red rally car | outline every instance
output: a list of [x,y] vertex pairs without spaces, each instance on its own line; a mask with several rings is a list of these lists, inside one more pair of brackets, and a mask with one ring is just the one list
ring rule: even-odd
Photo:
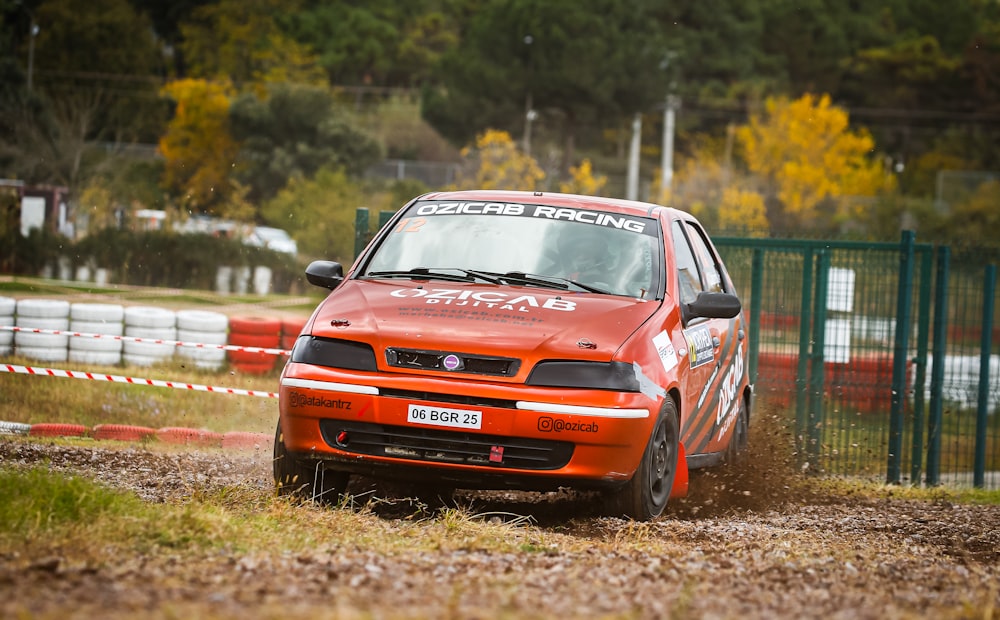
[[443,488],[549,490],[565,487],[603,491],[610,513],[647,521],[660,515],[669,499],[686,494],[689,469],[729,462],[746,447],[752,401],[746,362],[748,346],[741,306],[729,276],[707,234],[692,215],[656,204],[545,192],[463,191],[425,194],[410,202],[377,234],[346,275],[338,262],[315,261],[306,270],[308,282],[332,290],[312,315],[295,344],[280,379],[279,418],[274,447],[274,476],[279,490],[333,503],[345,490],[351,473]]

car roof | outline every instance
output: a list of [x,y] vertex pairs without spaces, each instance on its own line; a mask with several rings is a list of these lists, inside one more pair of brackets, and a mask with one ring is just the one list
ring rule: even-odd
[[539,204],[558,207],[597,210],[640,216],[652,217],[661,212],[666,212],[679,218],[690,219],[690,214],[668,207],[652,203],[621,199],[552,192],[497,190],[459,190],[461,191],[433,192],[420,196],[418,200],[460,200],[509,202],[531,204]]

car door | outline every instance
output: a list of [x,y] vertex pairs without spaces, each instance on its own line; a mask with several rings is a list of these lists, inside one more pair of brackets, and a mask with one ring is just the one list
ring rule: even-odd
[[[681,407],[687,414],[682,417],[681,437],[689,456],[718,452],[725,448],[728,428],[734,411],[732,394],[728,394],[725,385],[741,378],[743,371],[743,350],[740,317],[732,319],[715,319],[699,317],[683,317],[683,347],[687,354],[680,362],[688,366],[681,385],[686,403]],[[672,231],[676,268],[678,272],[678,299],[681,304],[691,303],[701,291],[734,293],[722,265],[710,244],[704,230],[698,223],[690,220],[673,220]]]

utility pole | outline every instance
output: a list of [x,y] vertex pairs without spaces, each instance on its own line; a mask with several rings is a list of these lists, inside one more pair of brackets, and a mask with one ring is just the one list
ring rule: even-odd
[[673,168],[673,160],[675,125],[675,113],[680,108],[681,100],[677,95],[667,95],[664,110],[664,123],[661,168],[661,194],[660,199],[665,199],[672,186]]
[[532,48],[533,38],[530,34],[524,36],[523,42],[527,47],[528,59],[527,76],[526,85],[524,130],[522,147],[525,154],[530,157],[531,153],[531,134],[533,121],[537,118],[537,114],[533,107],[533,97],[531,81],[533,78],[533,67]]
[[33,84],[33,72],[34,56],[35,40],[40,30],[39,26],[35,21],[33,15],[30,15],[29,40],[29,50],[27,76],[27,89],[29,93],[32,92]]
[[641,113],[636,113],[632,123],[632,136],[629,154],[627,176],[626,198],[630,200],[638,200],[639,165],[642,119]]

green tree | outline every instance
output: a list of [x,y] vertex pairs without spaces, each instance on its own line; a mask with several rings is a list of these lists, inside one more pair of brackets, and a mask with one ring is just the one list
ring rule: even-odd
[[225,78],[240,86],[246,85],[288,81],[320,84],[323,75],[315,56],[309,49],[292,38],[284,30],[282,16],[295,13],[299,8],[298,3],[284,0],[221,0],[196,8],[180,26],[182,41],[180,45],[191,76],[212,79]]
[[232,135],[241,145],[236,174],[238,180],[251,189],[247,197],[252,203],[270,199],[294,177],[309,178],[325,167],[340,167],[349,175],[358,175],[381,158],[381,146],[366,133],[359,129],[357,123],[335,105],[330,89],[300,84],[272,84],[264,98],[248,93],[237,98],[232,104],[230,118]]
[[648,109],[666,95],[666,76],[660,66],[667,48],[646,1],[623,3],[612,0],[599,0],[583,3],[572,0],[504,0],[487,3],[471,20],[458,46],[443,55],[437,71],[440,87],[424,91],[424,116],[444,135],[458,144],[468,143],[485,126],[519,134],[524,126],[527,106],[540,114],[536,126],[552,125],[560,128],[552,134],[562,134],[562,171],[575,161],[575,142],[581,126],[603,123],[614,127],[623,118]]
[[261,207],[261,216],[264,221],[273,226],[285,229],[297,242],[300,253],[308,256],[331,259],[347,264],[353,260],[354,250],[354,222],[356,209],[362,206],[374,207],[370,193],[360,184],[349,177],[344,170],[335,168],[322,168],[313,178],[293,177],[286,186]]
[[[95,142],[122,144],[142,140],[155,140],[166,119],[165,108],[156,97],[160,53],[151,34],[148,20],[132,9],[127,0],[48,0],[33,7],[33,18],[39,29],[33,43],[32,90],[28,92],[26,72],[14,71],[9,63],[0,63],[0,70],[7,69],[5,84],[0,90],[0,173],[35,183],[51,183],[73,187],[85,174],[89,145]],[[19,48],[16,58],[24,62],[27,57]],[[13,13],[19,16],[25,11],[18,6]]]

